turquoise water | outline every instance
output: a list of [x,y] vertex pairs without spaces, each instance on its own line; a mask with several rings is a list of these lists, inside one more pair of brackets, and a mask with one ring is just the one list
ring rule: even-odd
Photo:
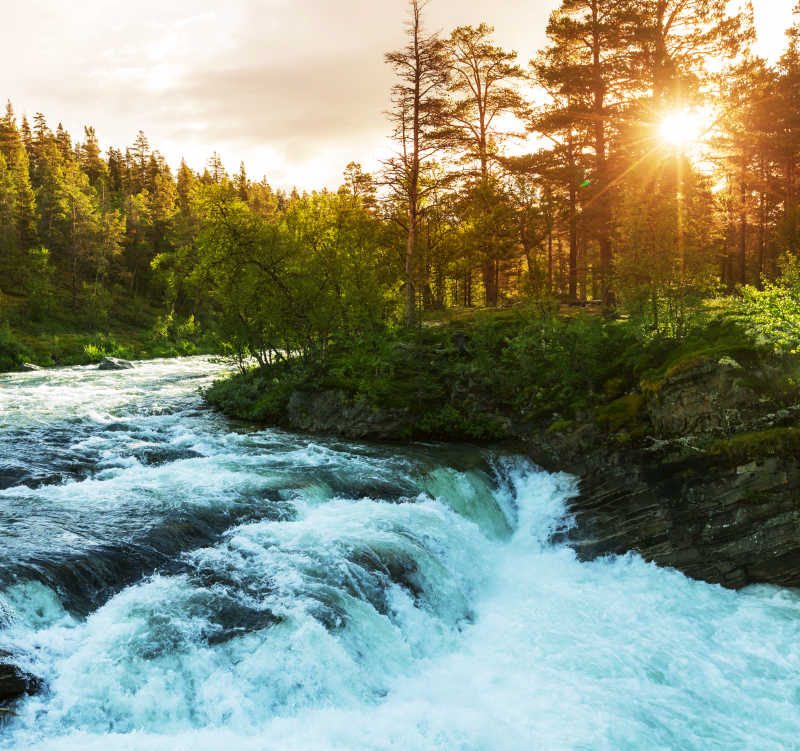
[[0,646],[47,683],[43,694],[20,701],[0,729],[0,749],[117,750],[412,749],[800,749],[800,597],[793,591],[763,586],[733,593],[645,563],[635,555],[581,564],[569,548],[549,544],[551,533],[564,523],[571,478],[543,473],[521,457],[498,456],[469,447],[376,447],[239,427],[205,410],[196,391],[224,369],[202,358],[137,363],[136,370],[105,374],[85,367],[0,377]]

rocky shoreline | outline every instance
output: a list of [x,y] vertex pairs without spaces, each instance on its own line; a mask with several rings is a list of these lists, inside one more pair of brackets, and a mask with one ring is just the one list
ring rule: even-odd
[[[800,588],[800,426],[800,406],[769,393],[764,384],[780,381],[764,362],[744,367],[731,358],[700,357],[677,365],[656,382],[645,382],[602,408],[589,410],[569,421],[555,416],[529,423],[503,415],[510,444],[520,447],[543,469],[571,473],[579,478],[578,492],[568,506],[575,525],[563,537],[584,560],[634,551],[656,564],[675,568],[693,578],[735,589],[759,582]],[[281,424],[286,429],[366,440],[399,441],[407,438],[410,422],[403,409],[380,409],[351,398],[342,390],[292,393]]]
[[619,443],[616,435],[603,430],[595,420],[530,435],[526,444],[533,459],[547,469],[572,472],[580,478],[578,495],[569,502],[575,525],[565,537],[583,559],[635,551],[648,561],[675,568],[693,578],[735,589],[758,583],[800,588],[800,433],[795,426],[799,414],[796,406],[775,410],[775,400],[750,386],[761,374],[749,372],[727,357],[719,361],[701,359],[645,387],[636,438]]

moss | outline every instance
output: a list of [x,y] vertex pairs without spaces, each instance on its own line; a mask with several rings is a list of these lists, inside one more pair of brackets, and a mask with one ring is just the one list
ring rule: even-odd
[[619,377],[615,377],[607,380],[603,387],[603,392],[607,399],[611,400],[619,398],[624,395],[626,383],[624,378]]
[[576,423],[572,420],[560,420],[555,422],[549,426],[546,432],[550,433],[554,433],[565,432],[571,429]]
[[663,341],[654,343],[644,354],[638,354],[635,368],[639,374],[642,388],[653,392],[657,391],[666,379],[679,375],[707,362],[716,362],[725,357],[731,358],[742,365],[752,365],[760,361],[764,356],[742,328],[730,319],[719,317],[702,326],[697,327],[682,341]]
[[727,461],[738,465],[772,456],[800,455],[800,428],[789,428],[775,428],[767,430],[740,434],[727,439],[718,440],[709,447],[709,454],[723,458]]
[[595,421],[604,428],[612,432],[626,431],[631,434],[638,433],[641,428],[644,400],[644,396],[638,392],[620,398],[606,405],[596,408],[595,413]]
[[690,372],[699,368],[712,362],[712,360],[708,355],[702,354],[695,354],[679,361],[666,370],[662,382],[672,379],[680,375]]

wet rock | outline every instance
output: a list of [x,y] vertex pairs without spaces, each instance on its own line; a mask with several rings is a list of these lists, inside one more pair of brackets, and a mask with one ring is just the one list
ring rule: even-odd
[[23,363],[20,368],[21,371],[25,372],[29,372],[40,371],[44,369],[32,363]]
[[771,457],[738,466],[714,466],[705,455],[672,462],[621,462],[593,470],[581,479],[578,495],[569,502],[575,526],[565,535],[583,560],[635,551],[648,561],[677,568],[690,577],[736,589],[755,583],[768,583],[790,587],[800,587],[800,463],[795,457]]
[[183,460],[202,457],[201,453],[188,449],[175,449],[167,447],[142,449],[134,452],[134,456],[143,464],[155,466],[162,465]]
[[[661,405],[682,391],[693,396],[672,401],[682,412],[665,432],[672,432],[679,423],[696,428],[696,433],[656,439],[657,426],[645,424],[644,438],[620,445],[615,437],[584,418],[563,431],[541,431],[529,437],[529,451],[536,462],[548,470],[569,472],[580,477],[576,494],[568,503],[572,527],[556,536],[556,541],[567,541],[583,560],[633,551],[656,564],[675,568],[693,578],[737,589],[757,582],[800,588],[800,459],[794,427],[752,432],[752,427],[772,422],[775,409],[757,399],[740,407],[743,430],[729,432],[709,413],[700,383],[712,391],[708,400],[719,398],[730,406],[740,399],[731,389],[718,388],[728,377],[712,366],[683,381],[672,381],[676,389]],[[669,424],[667,414],[657,411],[656,418],[663,416],[662,427]]]
[[133,369],[134,367],[132,363],[126,360],[110,357],[105,357],[98,365],[98,370],[120,370]]
[[26,695],[35,694],[42,690],[43,684],[40,679],[24,671],[12,663],[12,654],[0,649],[0,706],[18,699]]

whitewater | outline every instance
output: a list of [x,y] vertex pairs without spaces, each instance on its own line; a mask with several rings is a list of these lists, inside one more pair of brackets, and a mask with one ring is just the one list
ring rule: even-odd
[[572,477],[544,473],[525,458],[474,447],[422,444],[379,446],[259,429],[227,420],[206,408],[199,392],[227,369],[204,357],[139,362],[132,371],[102,372],[88,366],[0,376],[0,650],[44,683],[41,693],[16,702],[13,714],[0,715],[0,748],[63,751],[459,750],[800,749],[800,592],[762,585],[734,593],[646,563],[635,554],[582,563],[568,546],[551,543],[552,534],[570,524],[566,501],[575,488]]

